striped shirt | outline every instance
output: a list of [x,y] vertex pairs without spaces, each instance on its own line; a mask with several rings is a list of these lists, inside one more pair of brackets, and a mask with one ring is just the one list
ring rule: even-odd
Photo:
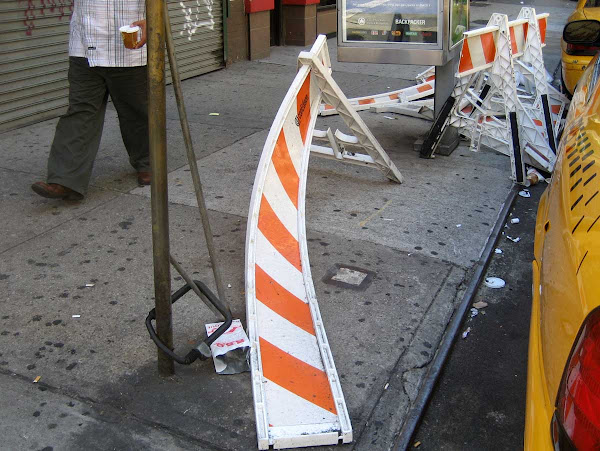
[[145,18],[145,0],[75,0],[73,13],[71,18],[70,27],[69,56],[88,58],[89,66],[120,67],[146,66],[146,45],[139,49],[127,49],[123,43],[119,28]]

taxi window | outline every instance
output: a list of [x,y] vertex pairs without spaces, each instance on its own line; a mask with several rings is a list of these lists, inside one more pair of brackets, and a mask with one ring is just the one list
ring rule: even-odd
[[585,3],[585,8],[587,8],[600,7],[600,0],[587,0],[586,5]]

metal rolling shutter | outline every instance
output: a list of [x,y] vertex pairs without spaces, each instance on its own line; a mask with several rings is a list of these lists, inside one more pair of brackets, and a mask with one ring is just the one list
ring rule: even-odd
[[[0,4],[0,132],[13,129],[59,116],[65,112],[68,104],[68,84],[67,80],[69,24],[73,0],[2,0]],[[223,36],[223,10],[221,0],[188,0],[178,1],[168,0],[168,6],[174,37],[178,64],[182,79],[191,77],[224,67]]]
[[[224,67],[223,16],[222,0],[168,0],[168,7],[176,52],[178,68],[182,79],[188,78]],[[168,82],[170,82],[170,75],[167,71]]]
[[[63,0],[48,1],[48,6],[43,8],[38,1],[26,1],[10,0],[0,2],[0,131],[8,130],[30,123],[41,121],[62,114],[67,104],[68,88],[67,80],[69,23],[72,8]],[[50,8],[50,2],[56,4]]]

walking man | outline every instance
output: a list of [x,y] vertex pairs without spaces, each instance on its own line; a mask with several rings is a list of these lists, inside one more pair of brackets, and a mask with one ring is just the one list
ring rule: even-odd
[[[69,56],[69,105],[67,113],[59,119],[48,159],[47,182],[35,182],[31,189],[42,197],[80,201],[86,193],[95,159],[99,148],[108,98],[110,96],[118,114],[121,135],[129,156],[129,161],[137,173],[137,180],[140,185],[149,185],[151,181],[149,154],[148,128],[145,0],[74,0],[74,7],[70,25]],[[140,26],[140,40],[130,49],[125,47],[119,28],[126,25]]]

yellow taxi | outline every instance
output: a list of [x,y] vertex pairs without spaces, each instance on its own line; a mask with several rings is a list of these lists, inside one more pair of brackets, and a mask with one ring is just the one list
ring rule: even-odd
[[[580,44],[567,44],[564,39],[561,42],[562,53],[561,64],[561,71],[563,88],[571,95],[574,91],[576,84],[593,57],[600,48],[596,46],[587,46]],[[579,0],[575,10],[567,20],[567,27],[571,22],[589,19],[600,20],[600,0]]]
[[[600,61],[597,57],[589,63],[574,94],[559,147],[557,160],[551,182],[540,200],[536,221],[533,269],[533,293],[528,362],[525,437],[525,450],[600,450],[600,97]],[[600,37],[600,21],[579,24],[597,32],[597,36],[586,44],[594,44]]]

